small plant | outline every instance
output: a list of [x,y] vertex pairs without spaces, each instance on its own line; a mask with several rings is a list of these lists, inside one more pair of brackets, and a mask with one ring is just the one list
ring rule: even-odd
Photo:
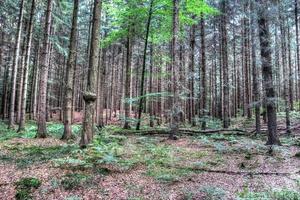
[[32,195],[31,194],[33,189],[36,189],[40,187],[41,183],[41,182],[39,179],[30,177],[28,178],[23,178],[19,180],[19,181],[15,183],[17,192],[16,193],[15,198],[18,200],[29,200],[33,199]]
[[72,174],[66,174],[61,181],[61,185],[62,185],[64,189],[69,190],[74,189],[89,181],[91,177],[85,174],[79,174],[76,173]]
[[216,187],[212,186],[205,186],[200,189],[200,192],[204,194],[205,196],[204,200],[225,200],[225,198],[226,192],[221,188]]
[[256,192],[252,192],[247,189],[249,188],[244,188],[244,190],[238,194],[238,200],[280,200],[300,200],[300,193],[294,190],[288,189],[283,189],[270,191]]
[[65,200],[82,200],[82,198],[77,196],[68,196],[70,197],[66,197]]

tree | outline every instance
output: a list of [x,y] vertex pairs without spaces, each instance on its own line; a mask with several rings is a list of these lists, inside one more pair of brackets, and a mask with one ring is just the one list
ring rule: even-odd
[[223,126],[224,128],[228,128],[230,124],[229,113],[229,83],[228,66],[228,62],[227,43],[227,32],[226,28],[227,20],[226,16],[227,14],[227,7],[226,9],[227,4],[227,0],[222,0],[221,5],[221,10],[222,14],[221,21],[221,42],[222,50],[221,55],[222,61],[223,85],[223,91],[224,95],[223,102]]
[[142,72],[142,76],[140,88],[140,96],[138,112],[138,120],[136,128],[138,131],[140,128],[141,118],[143,107],[144,102],[145,104],[144,91],[145,73],[146,69],[146,65],[147,51],[149,35],[151,23],[152,16],[153,10],[152,12],[153,6],[153,1],[155,0],[150,0],[149,12],[148,17],[147,24],[145,41],[144,46],[143,61]]
[[72,122],[72,117],[73,89],[74,88],[73,84],[74,74],[76,55],[76,51],[77,29],[77,22],[78,14],[79,0],[74,0],[73,16],[72,21],[72,26],[70,38],[69,55],[67,63],[66,76],[66,80],[65,93],[66,91],[64,102],[64,132],[62,138],[63,139],[67,140],[71,138],[72,134],[71,124]]
[[28,26],[26,43],[25,56],[24,60],[25,60],[23,72],[23,83],[21,101],[21,111],[20,116],[19,127],[18,131],[22,131],[25,129],[26,111],[27,94],[28,86],[28,73],[30,62],[31,47],[34,22],[34,17],[36,4],[35,0],[32,0],[30,15],[29,23]]
[[[201,86],[201,93],[200,91],[201,99],[201,103],[202,107],[201,109],[202,117],[205,117],[207,113],[207,93],[206,68],[206,55],[205,50],[206,52],[205,43],[205,22],[203,18],[203,16],[200,22],[201,46]],[[204,130],[206,129],[206,119],[204,119],[203,118],[201,127],[203,131]]]
[[269,26],[267,10],[267,5],[259,4],[258,17],[259,32],[260,46],[260,51],[262,67],[263,82],[265,90],[266,100],[266,106],[268,130],[268,138],[267,145],[281,145],[277,133],[277,118],[276,113],[275,92],[273,83],[272,64],[270,38]]
[[51,21],[52,5],[52,0],[48,0],[47,3],[47,8],[45,12],[45,17],[46,15],[45,21],[44,32],[43,43],[41,59],[40,65],[39,84],[40,89],[39,90],[39,109],[38,126],[37,137],[40,138],[44,138],[47,136],[46,123],[46,115],[47,89],[48,71],[49,67],[48,63],[49,57],[49,51],[50,47],[49,43],[49,39],[51,31],[51,25],[52,19]]
[[[261,132],[260,115],[260,107],[261,103],[260,102],[259,85],[258,74],[256,58],[256,40],[255,24],[256,26],[255,19],[255,13],[254,13],[252,14],[251,15],[251,28],[251,50],[252,60],[252,64],[253,88],[254,98],[255,116],[255,120],[256,134],[258,134]],[[256,6],[255,8],[254,2],[251,2],[250,7],[251,13],[255,10]]]
[[90,46],[89,65],[87,81],[87,87],[83,97],[85,102],[85,109],[83,122],[82,133],[80,143],[80,147],[84,147],[92,141],[94,134],[94,118],[95,102],[97,98],[96,95],[96,71],[98,63],[99,41],[100,26],[101,8],[101,0],[94,0],[93,17],[92,22],[91,41]]
[[18,21],[17,30],[15,47],[14,52],[14,56],[13,63],[11,81],[11,86],[10,91],[11,89],[10,98],[10,103],[9,122],[9,128],[13,128],[15,121],[15,104],[16,88],[17,76],[19,60],[20,49],[21,41],[22,28],[23,24],[24,6],[24,0],[21,0],[20,3],[20,8]]

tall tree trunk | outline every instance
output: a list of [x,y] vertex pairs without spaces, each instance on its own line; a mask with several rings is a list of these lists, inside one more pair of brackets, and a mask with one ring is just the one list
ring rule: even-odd
[[227,13],[227,0],[223,0],[221,3],[221,10],[223,14],[223,15],[221,19],[221,24],[222,52],[222,61],[223,67],[222,65],[223,73],[223,89],[224,95],[223,104],[223,126],[224,128],[228,128],[230,124],[229,113],[229,87],[228,62],[227,43],[227,31],[226,29],[227,21],[226,17]]
[[200,22],[200,26],[201,42],[201,49],[200,47],[201,53],[201,90],[200,95],[201,93],[201,101],[202,109],[201,107],[202,123],[201,127],[203,131],[204,130],[206,129],[206,124],[207,106],[207,93],[206,74],[206,55],[205,50],[206,52],[205,43],[205,22],[203,18],[202,18]]
[[67,60],[66,79],[66,83],[64,101],[64,132],[62,138],[63,139],[67,140],[71,138],[72,136],[72,131],[71,127],[72,119],[72,103],[73,91],[74,87],[73,84],[73,80],[75,65],[76,53],[77,27],[78,10],[79,4],[79,0],[74,0],[73,3],[73,13],[72,26],[70,38],[69,55],[68,62]]
[[[296,34],[296,39],[295,37],[296,43],[296,72],[297,70],[296,76],[298,81],[296,83],[298,87],[296,90],[297,95],[296,96],[298,101],[300,98],[300,61],[299,38],[299,31],[298,14],[298,0],[295,0],[295,12],[294,10],[295,18]],[[300,103],[298,109],[300,110]]]
[[40,41],[38,41],[36,46],[35,48],[36,50],[35,55],[35,59],[33,69],[32,81],[31,88],[31,106],[30,115],[30,119],[36,120],[37,114],[37,104],[38,82],[39,67],[40,51]]
[[[130,129],[129,118],[130,118],[131,110],[130,108],[131,106],[130,100],[131,96],[131,71],[132,47],[132,39],[131,32],[132,30],[129,26],[128,30],[128,33],[126,45],[127,52],[126,59],[125,79],[125,97],[124,101],[125,117],[124,121],[125,121],[123,128],[126,129]],[[128,25],[130,26],[132,25]]]
[[46,123],[46,114],[47,90],[48,70],[49,64],[48,66],[50,44],[49,39],[51,31],[51,23],[52,1],[54,0],[48,0],[47,4],[47,8],[45,13],[46,17],[45,21],[44,34],[42,52],[40,67],[39,94],[39,111],[38,124],[38,128],[37,137],[40,138],[44,138],[47,136]]
[[283,78],[283,91],[285,108],[286,120],[286,131],[289,135],[291,133],[290,126],[290,116],[289,111],[290,113],[289,96],[289,90],[288,86],[289,82],[287,60],[287,50],[286,33],[285,18],[282,14],[281,11],[282,7],[283,6],[279,5],[279,18],[280,22],[281,42],[281,52],[282,58]]
[[179,8],[180,4],[179,0],[173,0],[173,17],[172,24],[173,22],[172,39],[172,46],[171,50],[172,68],[173,94],[174,92],[173,100],[173,104],[171,110],[171,120],[170,127],[171,131],[170,132],[169,139],[176,139],[175,134],[177,134],[179,127],[180,122],[183,120],[183,112],[182,112],[179,100],[179,85],[178,81],[179,81],[178,75],[179,67],[177,52],[178,52],[178,44],[179,24]]
[[244,21],[244,33],[243,38],[244,56],[244,70],[245,84],[244,82],[245,88],[245,104],[244,108],[248,119],[251,119],[252,116],[251,112],[250,97],[250,77],[249,73],[250,59],[249,36],[249,18],[248,20],[249,12],[249,4],[246,0],[244,6],[244,8],[245,15],[246,15],[243,21]]
[[268,14],[267,16],[268,9],[261,4],[259,6],[258,18],[259,32],[260,45],[262,68],[262,73],[265,86],[266,102],[267,117],[268,121],[267,120],[268,126],[268,138],[267,145],[281,145],[277,134],[277,124],[276,107],[276,103],[274,100],[275,96],[275,92],[273,83],[272,62],[271,54],[270,35],[268,21]]
[[33,29],[34,23],[33,23],[35,11],[36,4],[35,0],[32,0],[32,2],[30,16],[28,27],[27,38],[26,40],[25,59],[23,79],[22,95],[21,102],[21,111],[20,115],[19,130],[17,131],[22,131],[25,129],[26,113],[27,92],[28,88],[28,73],[30,62],[31,48]]
[[139,107],[138,110],[138,121],[136,126],[136,130],[139,130],[140,128],[142,111],[143,109],[143,104],[146,102],[143,100],[147,99],[144,97],[144,87],[145,77],[146,67],[147,51],[149,35],[151,23],[152,15],[153,1],[155,0],[151,0],[148,14],[148,18],[146,28],[146,36],[144,45],[143,60],[142,71],[142,75],[140,89]]
[[101,8],[101,0],[94,0],[93,16],[91,38],[90,49],[89,66],[87,84],[87,88],[85,92],[84,91],[85,110],[83,123],[82,134],[80,142],[80,147],[84,147],[92,141],[94,133],[94,118],[95,102],[97,98],[96,95],[96,73],[98,62],[99,42],[100,30]]
[[21,36],[23,21],[24,0],[21,0],[20,3],[20,9],[18,23],[17,27],[16,42],[14,49],[14,55],[12,72],[11,79],[11,85],[10,92],[11,90],[10,97],[10,101],[9,128],[13,128],[14,127],[15,119],[15,105],[16,89],[17,75],[19,60],[20,48],[21,40]]
[[290,109],[293,110],[294,110],[294,88],[294,81],[292,64],[291,51],[291,39],[290,26],[288,26],[288,42],[288,59],[289,73],[288,77],[289,85],[289,99]]
[[[251,44],[252,64],[252,70],[253,82],[253,86],[255,114],[255,120],[256,134],[260,134],[261,130],[260,117],[260,105],[261,105],[260,101],[259,88],[258,73],[256,59],[256,43],[255,39],[256,37],[255,28],[256,26],[253,14],[251,16]],[[251,2],[251,14],[255,9],[254,4],[255,3]]]
[[194,89],[195,63],[195,55],[194,57],[195,51],[195,33],[196,25],[192,25],[191,27],[190,34],[190,45],[189,64],[189,75],[188,79],[189,87],[189,93],[188,112],[188,118],[190,123],[194,126],[196,125],[195,116],[195,100]]

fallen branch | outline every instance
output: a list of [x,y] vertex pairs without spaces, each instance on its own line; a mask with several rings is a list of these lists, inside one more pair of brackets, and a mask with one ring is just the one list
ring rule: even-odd
[[232,175],[243,175],[252,176],[265,175],[282,176],[288,176],[298,174],[300,174],[300,171],[292,172],[293,173],[285,172],[255,172],[243,171],[239,171],[221,170],[216,170],[205,168],[197,168],[189,167],[173,166],[169,166],[178,169],[185,169],[193,171],[207,172],[210,173],[218,173]]
[[[227,135],[249,135],[247,131],[246,130],[238,129],[219,129],[201,130],[197,130],[182,128],[180,128],[177,134],[182,135],[194,135],[201,134],[208,135],[222,132],[222,134]],[[151,135],[160,134],[158,135],[170,134],[170,129],[165,128],[167,129],[157,129],[137,130],[121,130],[114,133],[128,135],[132,134],[137,135]]]

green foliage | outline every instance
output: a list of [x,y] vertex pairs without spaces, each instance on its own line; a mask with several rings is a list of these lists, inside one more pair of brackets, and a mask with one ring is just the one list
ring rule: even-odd
[[[61,138],[64,130],[64,125],[60,123],[48,123],[47,126],[47,130],[48,134],[56,138]],[[79,125],[72,125],[72,132],[73,136],[77,136],[79,135],[81,130],[81,126]]]
[[287,188],[277,190],[261,192],[252,192],[247,189],[249,188],[244,188],[244,190],[238,194],[238,199],[241,200],[283,200],[300,200],[300,193],[297,191],[292,190],[290,189],[285,189]]
[[213,186],[203,186],[198,190],[194,191],[196,190],[191,191],[189,190],[184,190],[183,193],[183,199],[186,200],[199,199],[199,196],[201,196],[201,199],[210,200],[225,200],[226,198],[226,192],[221,188]]
[[206,200],[225,200],[226,198],[225,199],[226,192],[221,188],[213,186],[206,186],[201,188],[200,187],[200,192],[203,193],[204,193],[205,197]]
[[87,183],[87,182],[91,180],[91,176],[84,174],[73,173],[71,174],[67,174],[64,176],[63,177],[61,181],[61,184],[64,189],[69,190],[75,189],[80,186]]
[[10,154],[9,155],[12,159],[8,160],[15,162],[18,167],[23,168],[36,163],[44,163],[49,161],[50,160],[65,157],[69,155],[79,147],[75,145],[52,146],[48,147],[32,146],[6,145],[6,149],[10,150]]
[[16,193],[15,198],[18,200],[29,200],[33,199],[32,195],[31,194],[33,189],[36,189],[40,187],[41,183],[41,182],[39,179],[30,177],[28,178],[23,178],[18,181],[15,183],[17,192]]
[[78,196],[73,195],[71,196],[70,196],[64,199],[67,200],[82,200],[82,198]]
[[146,175],[153,177],[156,180],[163,183],[170,183],[174,182],[179,181],[181,177],[184,177],[190,174],[191,172],[190,170],[186,169],[181,169],[167,168],[165,167],[149,166]]

